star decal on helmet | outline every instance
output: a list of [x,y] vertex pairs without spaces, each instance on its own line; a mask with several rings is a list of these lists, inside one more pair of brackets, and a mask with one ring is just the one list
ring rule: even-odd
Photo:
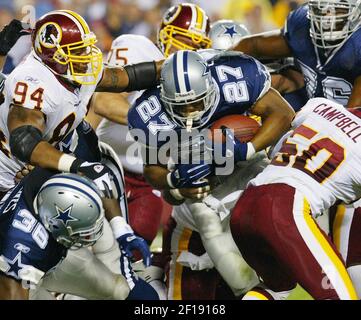
[[209,68],[207,63],[201,60],[198,60],[203,67],[204,68],[202,76],[204,76],[208,74],[209,72]]
[[235,30],[235,26],[229,26],[231,27],[224,26],[224,30],[225,30],[224,34],[227,35],[229,35],[232,39],[234,35],[239,33],[236,31]]
[[67,226],[69,221],[78,221],[80,220],[70,215],[73,207],[73,205],[71,205],[67,208],[64,210],[55,205],[56,210],[58,215],[51,219],[61,221],[63,222],[65,226]]

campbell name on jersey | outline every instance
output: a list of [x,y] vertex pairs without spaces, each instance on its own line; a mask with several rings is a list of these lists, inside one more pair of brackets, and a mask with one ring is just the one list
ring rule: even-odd
[[318,97],[324,97],[346,106],[350,97],[355,79],[361,75],[361,29],[354,31],[350,37],[338,48],[326,54],[325,50],[321,49],[317,49],[314,45],[310,36],[310,22],[307,16],[308,6],[305,5],[290,13],[287,19],[283,32],[286,41],[302,70],[305,80],[307,92],[309,98]]
[[285,183],[292,186],[304,194],[311,206],[312,212],[316,214],[329,208],[338,200],[348,203],[353,202],[361,197],[361,169],[360,165],[361,157],[361,109],[346,109],[341,105],[323,98],[316,98],[310,100],[297,115],[293,123],[294,129],[285,140],[269,166],[250,183],[256,185],[275,183]]
[[[216,120],[226,115],[233,114],[242,114],[248,111],[270,88],[270,76],[267,70],[262,64],[253,58],[239,53],[232,52],[223,54],[218,51],[213,50],[213,55],[206,52],[202,54],[207,55],[209,68],[214,82],[216,86],[216,100],[214,104],[201,119],[209,119],[209,121],[202,123],[202,127],[206,127]],[[136,101],[133,105],[128,114],[128,123],[130,129],[139,129],[144,132],[146,141],[141,140],[142,137],[138,137],[142,143],[152,147],[160,147],[166,142],[156,138],[160,132],[175,132],[179,134],[183,128],[179,124],[175,123],[167,113],[165,108],[160,98],[160,87],[151,89],[147,90]],[[156,140],[156,145],[152,144]]]
[[[0,107],[1,152],[0,153],[0,190],[7,190],[14,185],[13,179],[16,173],[24,164],[15,158],[11,153],[9,145],[9,133],[7,125],[7,121],[9,110],[13,104],[29,109],[41,111],[44,115],[45,121],[45,130],[43,134],[43,139],[54,145],[55,145],[64,138],[70,132],[75,129],[85,116],[90,99],[95,90],[96,85],[83,85],[72,91],[66,88],[47,67],[37,60],[33,54],[30,54],[23,63],[18,66],[7,78],[4,91],[5,101]],[[98,82],[100,81],[102,74],[101,72],[98,77]]]

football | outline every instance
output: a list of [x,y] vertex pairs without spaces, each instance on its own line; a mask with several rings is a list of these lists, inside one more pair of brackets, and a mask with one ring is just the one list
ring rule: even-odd
[[[221,118],[215,121],[210,127],[211,133],[215,142],[220,142],[220,138],[225,143],[225,137],[221,134],[221,130],[228,128],[234,130],[234,134],[237,139],[241,142],[249,142],[255,135],[260,128],[260,124],[254,119],[247,116],[241,115],[229,115]],[[220,131],[214,131],[218,129]]]

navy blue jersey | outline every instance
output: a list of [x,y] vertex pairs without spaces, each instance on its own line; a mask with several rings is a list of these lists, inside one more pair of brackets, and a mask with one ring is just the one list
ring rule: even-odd
[[[249,110],[255,103],[255,102],[267,92],[270,86],[270,77],[269,73],[263,65],[252,57],[238,53],[231,52],[222,54],[212,55],[208,61],[209,68],[213,79],[216,85],[217,96],[215,104],[210,109],[203,117],[204,122],[201,127],[205,127],[221,117],[231,114],[243,114]],[[152,147],[161,147],[165,142],[157,139],[158,133],[163,131],[179,133],[182,127],[173,121],[166,111],[160,97],[160,87],[147,90],[138,98],[129,111],[128,116],[129,129],[140,129],[144,134],[145,142],[140,135],[138,138],[142,143]],[[152,144],[155,140],[157,145]],[[209,119],[206,123],[204,119]]]
[[45,170],[36,168],[19,184],[5,196],[0,204],[0,272],[19,281],[22,280],[37,283],[43,274],[57,265],[66,254],[66,248],[57,242],[45,228],[41,222],[39,217],[34,213],[33,202],[35,196],[44,182],[48,180],[55,172]]
[[352,34],[342,46],[334,50],[326,57],[325,50],[315,47],[310,36],[310,20],[307,18],[308,6],[305,5],[290,13],[287,19],[283,34],[292,52],[304,75],[308,97],[323,97],[337,102],[343,105],[347,105],[356,78],[361,75],[361,29],[359,29]]

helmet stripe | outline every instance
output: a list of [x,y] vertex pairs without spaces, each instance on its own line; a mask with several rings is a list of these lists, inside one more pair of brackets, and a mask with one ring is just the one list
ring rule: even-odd
[[183,58],[185,51],[178,51],[177,54],[176,59],[177,57],[177,78],[179,82],[179,86],[180,90],[179,93],[185,93],[187,92],[186,88],[185,79],[185,72],[188,71],[184,69],[186,68],[184,65],[184,60]]
[[206,20],[204,19],[203,18],[203,13],[199,6],[196,5],[197,17],[196,28],[202,31],[203,31],[203,20]]
[[177,56],[179,53],[180,52],[176,52],[174,55],[173,60],[173,68],[174,80],[176,89],[176,93],[180,93],[180,90],[178,78],[177,61]]
[[[40,191],[52,186],[61,186],[74,189],[86,195],[94,201],[97,205],[99,210],[100,210],[102,202],[101,198],[98,192],[92,188],[92,186],[84,184],[84,182],[80,181],[79,180],[69,176],[62,175],[61,177],[57,177],[51,178],[43,185]],[[71,180],[71,183],[68,181]]]
[[197,10],[194,4],[191,4],[189,5],[192,11],[191,17],[192,15],[192,17],[190,25],[188,29],[192,30],[193,29],[197,27]]
[[79,22],[82,27],[83,30],[85,34],[91,33],[89,27],[83,17],[80,16],[80,15],[73,11],[69,10],[59,10],[62,12],[68,13],[70,15],[78,22]]
[[191,90],[189,78],[188,71],[188,51],[184,51],[183,56],[183,65],[185,70],[184,71],[185,83],[187,93],[188,92]]

